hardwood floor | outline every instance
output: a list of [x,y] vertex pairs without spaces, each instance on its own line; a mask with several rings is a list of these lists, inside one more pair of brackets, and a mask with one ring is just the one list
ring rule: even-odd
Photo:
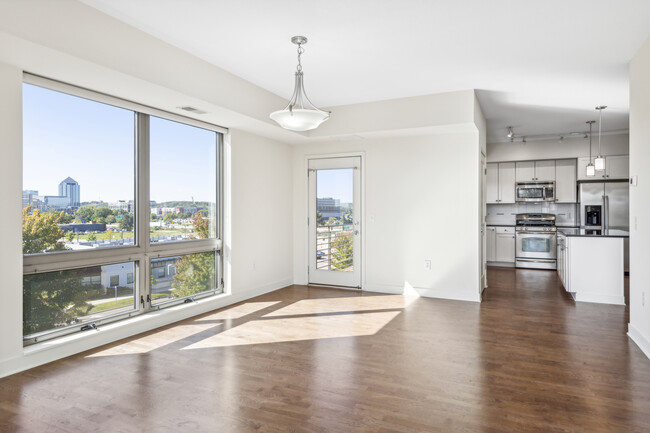
[[252,300],[0,380],[0,432],[372,432],[650,432],[650,362],[625,335],[628,319],[625,307],[572,302],[562,290],[554,272],[492,268],[488,272],[489,285],[482,304],[296,286],[292,286]]

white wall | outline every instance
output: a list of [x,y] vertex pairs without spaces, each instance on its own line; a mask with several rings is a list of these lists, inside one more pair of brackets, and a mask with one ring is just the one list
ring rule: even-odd
[[[650,37],[630,62],[630,176],[638,176],[638,186],[630,186],[630,315],[629,334],[650,359],[650,266],[650,252],[647,247],[650,243],[650,172],[647,168],[647,163],[650,159]],[[645,296],[645,305],[642,304]]]
[[[487,143],[487,162],[519,161],[526,160],[589,157],[589,139],[579,138],[566,138],[561,144],[557,139],[549,140],[529,141],[525,144],[520,141],[512,143]],[[602,135],[601,147],[603,155],[627,155],[629,151],[629,134],[618,134],[616,135]],[[597,128],[592,140],[592,156],[596,157],[598,150]],[[606,120],[606,109],[603,115],[603,124]]]
[[[463,133],[359,140],[352,142],[333,142],[295,147],[294,196],[295,213],[294,254],[295,282],[307,283],[308,239],[306,221],[308,213],[306,156],[356,152],[364,153],[364,173],[365,187],[362,191],[362,200],[365,204],[362,235],[363,290],[401,293],[405,286],[411,286],[424,296],[479,301],[479,165],[479,133],[475,130]],[[430,272],[424,269],[424,259],[432,260],[433,268]]]
[[293,283],[292,247],[293,243],[292,199],[293,189],[293,150],[292,146],[240,131],[231,131],[232,149],[232,230],[230,260],[233,265],[231,279],[233,290],[253,296],[263,291],[280,288]]

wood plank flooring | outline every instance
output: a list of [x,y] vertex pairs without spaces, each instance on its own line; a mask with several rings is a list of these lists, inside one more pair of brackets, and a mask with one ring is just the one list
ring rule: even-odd
[[628,319],[625,307],[572,302],[561,288],[554,272],[492,268],[488,273],[489,285],[482,304],[364,293],[323,288],[293,286],[214,312],[0,380],[0,432],[315,432],[650,432],[650,362],[625,335]]

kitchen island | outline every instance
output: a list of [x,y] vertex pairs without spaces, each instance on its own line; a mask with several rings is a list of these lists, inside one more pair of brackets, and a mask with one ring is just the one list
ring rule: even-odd
[[589,230],[573,228],[558,228],[557,235],[557,271],[565,289],[572,297],[576,301],[625,305],[624,290],[624,240],[629,237],[628,231],[618,230]]

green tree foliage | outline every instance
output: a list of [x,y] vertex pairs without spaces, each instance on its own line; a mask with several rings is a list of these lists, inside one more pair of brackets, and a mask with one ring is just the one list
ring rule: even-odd
[[76,235],[74,231],[69,231],[65,233],[65,237],[68,242],[72,242],[74,239]]
[[116,216],[111,214],[106,217],[105,222],[108,224],[114,224],[116,221]]
[[97,240],[97,236],[95,232],[88,234],[87,239],[89,241],[95,241]]
[[[174,276],[173,288],[172,295],[177,298],[188,296],[197,293],[216,287],[215,277],[216,279],[215,252],[206,252],[204,253],[192,254],[184,256],[176,262],[175,267],[177,272]],[[209,223],[198,211],[192,218],[192,224],[196,235],[200,238],[208,238],[210,234],[209,231]]]
[[194,231],[199,238],[206,239],[210,237],[210,229],[208,220],[203,217],[198,211],[193,217],[191,221],[194,229]]
[[95,207],[90,205],[82,206],[75,211],[75,219],[80,222],[88,222],[93,220],[95,212]]
[[324,226],[326,221],[321,212],[317,211],[317,216],[316,214],[317,221],[317,225],[319,226]]
[[62,211],[60,211],[53,209],[49,209],[43,214],[49,215],[53,215],[59,217],[59,223],[62,224],[71,223],[74,218],[73,216]]
[[30,213],[31,207],[27,206],[22,210],[23,253],[28,254],[49,251],[56,251],[65,249],[64,245],[59,240],[65,235],[58,225],[61,218],[62,212],[58,214],[50,213],[40,213],[39,209],[35,209]]
[[215,252],[206,252],[204,253],[193,254],[184,256],[176,262],[176,272],[172,286],[173,290],[172,295],[176,298],[184,297],[216,287],[215,280],[216,276],[215,267]]
[[163,218],[163,221],[166,223],[172,223],[174,219],[178,218],[178,215],[174,213],[166,213]]
[[134,220],[132,214],[127,213],[123,215],[121,219],[119,221],[119,225],[120,229],[127,231],[129,231],[133,230],[133,224]]
[[73,324],[78,322],[78,317],[86,315],[92,306],[86,302],[91,288],[80,284],[83,277],[80,270],[67,270],[63,271],[26,275],[23,279],[23,335],[27,335],[42,331]]
[[335,270],[341,270],[352,266],[353,262],[353,240],[352,233],[348,232],[341,232],[343,233],[338,233],[332,241],[332,258],[331,267]]
[[337,218],[333,217],[329,217],[329,219],[324,223],[329,226],[337,225],[339,222],[339,220]]

